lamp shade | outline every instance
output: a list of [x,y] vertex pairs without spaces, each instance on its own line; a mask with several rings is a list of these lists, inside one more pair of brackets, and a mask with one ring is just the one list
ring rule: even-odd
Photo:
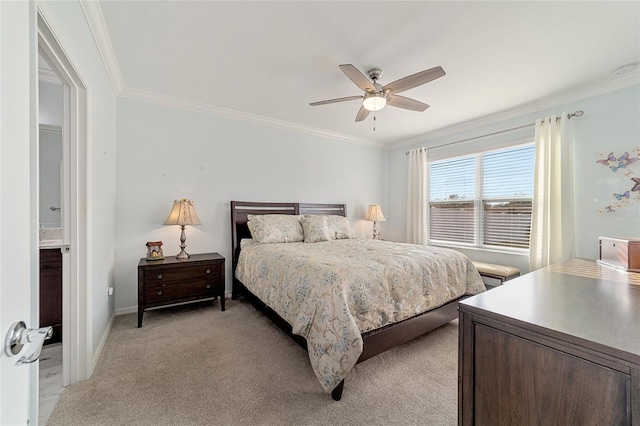
[[376,111],[380,110],[385,107],[387,101],[385,97],[382,93],[368,93],[364,95],[363,104],[364,108],[370,111]]
[[386,220],[381,209],[380,205],[369,205],[369,207],[364,219],[368,221],[372,221],[376,222],[386,221]]
[[164,223],[166,225],[201,225],[201,223],[195,209],[193,201],[185,198],[181,200],[175,200],[171,211],[168,218]]

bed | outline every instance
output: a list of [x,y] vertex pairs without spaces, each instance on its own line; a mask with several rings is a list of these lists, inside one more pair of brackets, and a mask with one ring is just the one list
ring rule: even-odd
[[[471,260],[455,251],[407,244],[351,238],[345,204],[274,203],[231,201],[231,220],[233,281],[232,298],[244,297],[308,351],[312,367],[324,390],[331,393],[334,400],[340,400],[344,387],[344,378],[354,365],[424,334],[457,318],[457,301],[486,290]],[[288,233],[269,241],[272,234],[265,234],[262,225],[267,219],[276,219],[285,223],[302,222],[302,236]],[[253,237],[248,225],[249,218],[253,227]]]

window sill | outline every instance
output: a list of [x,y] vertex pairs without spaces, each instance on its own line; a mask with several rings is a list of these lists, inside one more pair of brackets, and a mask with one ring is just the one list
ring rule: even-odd
[[469,245],[457,244],[446,244],[433,242],[429,241],[428,244],[430,246],[440,247],[454,249],[459,249],[472,251],[486,253],[504,254],[508,255],[521,256],[528,258],[529,254],[529,249],[504,249],[484,247],[473,246]]

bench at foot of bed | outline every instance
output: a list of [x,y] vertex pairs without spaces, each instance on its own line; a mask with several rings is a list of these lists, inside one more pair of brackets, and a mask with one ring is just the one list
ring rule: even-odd
[[[476,268],[481,276],[484,277],[493,279],[501,281],[497,285],[503,284],[507,281],[514,278],[520,276],[520,271],[518,268],[510,266],[474,261],[472,262]],[[492,287],[496,285],[485,283]]]

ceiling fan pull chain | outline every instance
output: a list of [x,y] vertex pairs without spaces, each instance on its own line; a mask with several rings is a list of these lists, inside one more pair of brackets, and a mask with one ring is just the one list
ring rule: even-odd
[[374,112],[373,122],[374,121],[373,129],[374,133],[376,130],[376,126],[375,128],[376,123],[377,119],[376,121],[376,116]]

